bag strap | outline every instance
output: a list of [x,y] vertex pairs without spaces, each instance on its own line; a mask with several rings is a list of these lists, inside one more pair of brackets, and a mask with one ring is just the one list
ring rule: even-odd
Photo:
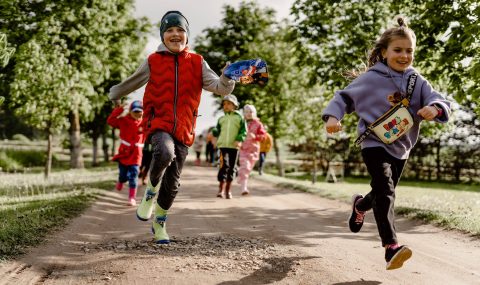
[[418,74],[416,73],[414,73],[410,75],[408,80],[407,89],[406,99],[408,100],[408,105],[410,101],[415,87],[417,78],[418,78]]
[[[416,83],[417,77],[418,79],[418,73],[414,73],[409,76],[407,87],[407,93],[405,98],[401,101],[404,106],[407,107],[409,106],[410,102]],[[355,141],[355,145],[358,146],[362,143],[364,139],[365,139],[371,134],[373,129],[372,127],[373,123],[367,127],[367,128]]]

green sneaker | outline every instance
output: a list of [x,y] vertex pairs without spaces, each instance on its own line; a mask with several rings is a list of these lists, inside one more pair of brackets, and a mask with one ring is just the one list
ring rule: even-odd
[[156,186],[158,187],[153,187],[149,179],[147,186],[145,190],[144,196],[142,200],[137,209],[136,214],[138,219],[144,221],[148,221],[151,217],[153,210],[153,202],[155,201],[155,197],[158,191],[158,190],[160,183]]
[[168,235],[166,231],[166,227],[167,211],[162,209],[158,204],[159,203],[155,203],[155,218],[152,224],[152,231],[154,235],[155,242],[158,244],[166,244],[170,243],[170,240]]

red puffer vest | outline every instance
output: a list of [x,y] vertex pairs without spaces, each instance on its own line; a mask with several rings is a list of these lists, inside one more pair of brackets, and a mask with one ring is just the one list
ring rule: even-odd
[[195,131],[196,121],[198,114],[198,107],[200,102],[203,85],[202,74],[202,56],[184,50],[180,53],[176,55],[166,52],[151,54],[148,59],[150,71],[150,77],[146,87],[143,100],[144,110],[144,122],[147,136],[157,130],[161,130],[170,134],[178,141],[188,146],[192,146],[195,136]]

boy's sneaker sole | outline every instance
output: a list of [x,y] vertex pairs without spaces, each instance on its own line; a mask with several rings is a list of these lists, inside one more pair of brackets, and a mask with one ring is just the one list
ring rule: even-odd
[[392,270],[397,269],[402,267],[404,262],[408,260],[412,255],[412,250],[405,246],[402,246],[395,254],[387,263],[386,268],[386,270]]

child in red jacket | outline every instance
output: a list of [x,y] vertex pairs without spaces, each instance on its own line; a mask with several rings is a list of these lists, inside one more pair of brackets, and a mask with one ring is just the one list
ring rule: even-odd
[[119,167],[119,176],[118,181],[116,184],[116,190],[121,191],[124,183],[128,181],[129,185],[129,196],[128,205],[132,206],[136,205],[137,180],[139,172],[139,166],[142,160],[142,151],[144,140],[144,133],[141,125],[143,113],[143,106],[142,101],[136,100],[131,103],[129,113],[123,117],[124,107],[122,106],[116,107],[108,118],[107,123],[112,127],[120,129],[120,145],[117,153],[111,160],[118,161]]

